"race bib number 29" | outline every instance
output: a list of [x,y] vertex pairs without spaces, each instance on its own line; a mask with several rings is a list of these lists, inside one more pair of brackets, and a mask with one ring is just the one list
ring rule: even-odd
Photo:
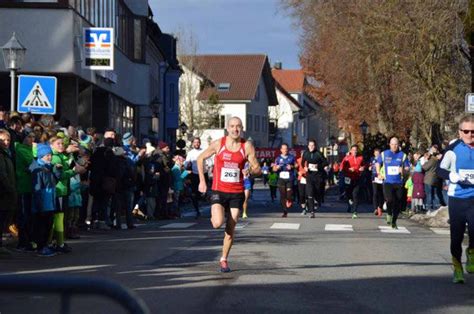
[[459,173],[462,177],[465,177],[466,181],[470,182],[469,183],[474,185],[474,169],[461,169],[460,168]]
[[221,173],[221,180],[222,182],[235,183],[240,181],[240,169],[224,168],[222,168]]

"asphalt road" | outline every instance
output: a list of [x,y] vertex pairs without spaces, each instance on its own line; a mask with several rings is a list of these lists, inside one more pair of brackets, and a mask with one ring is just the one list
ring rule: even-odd
[[[370,213],[369,205],[362,205],[360,219],[353,220],[345,211],[345,205],[334,196],[329,196],[315,219],[302,216],[296,205],[287,219],[281,218],[278,204],[268,202],[268,190],[256,190],[249,209],[249,219],[240,221],[229,262],[233,272],[226,274],[220,274],[218,264],[224,230],[212,230],[208,219],[209,213],[198,220],[191,217],[170,221],[162,221],[141,225],[137,229],[118,231],[92,231],[84,234],[80,240],[69,242],[73,249],[72,253],[49,258],[43,258],[23,253],[15,253],[12,257],[0,259],[0,275],[41,276],[65,275],[69,277],[109,279],[131,289],[144,300],[152,313],[433,313],[474,313],[474,275],[466,275],[467,283],[463,285],[452,285],[448,235],[438,233],[405,219],[399,220],[399,226],[403,227],[399,233],[385,233],[378,228],[384,226],[384,221]],[[39,292],[30,294],[0,293],[0,313],[59,313],[59,297]],[[107,299],[99,297],[74,296],[71,303],[72,313],[125,313],[123,309]]]

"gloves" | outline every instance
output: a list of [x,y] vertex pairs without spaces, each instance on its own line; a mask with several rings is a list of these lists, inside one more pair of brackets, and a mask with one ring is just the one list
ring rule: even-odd
[[449,176],[449,180],[453,183],[455,184],[461,181],[465,181],[465,176],[461,176],[461,175],[455,172],[450,172]]

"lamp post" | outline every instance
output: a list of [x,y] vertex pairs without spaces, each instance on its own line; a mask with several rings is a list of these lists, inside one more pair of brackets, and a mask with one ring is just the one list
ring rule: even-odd
[[368,133],[369,126],[367,122],[364,120],[359,126],[362,134],[363,136],[363,147],[364,147],[363,151],[366,152],[366,137]]
[[3,53],[5,68],[10,70],[11,84],[11,97],[10,110],[11,112],[15,111],[15,72],[20,69],[23,63],[26,52],[26,48],[19,42],[14,33],[13,34],[9,41],[5,45],[1,47]]

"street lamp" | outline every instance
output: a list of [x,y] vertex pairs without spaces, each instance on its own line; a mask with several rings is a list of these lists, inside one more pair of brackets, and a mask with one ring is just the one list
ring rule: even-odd
[[185,135],[188,129],[188,127],[185,122],[182,122],[179,127],[180,131],[183,136],[184,133]]
[[5,45],[1,47],[3,53],[5,68],[10,70],[11,84],[11,99],[10,108],[11,112],[15,111],[15,71],[19,70],[23,63],[24,57],[26,53],[26,48],[19,42],[14,33],[13,34],[9,41]]
[[368,123],[364,120],[359,126],[362,134],[365,140],[365,136],[368,134],[368,130],[369,126]]

